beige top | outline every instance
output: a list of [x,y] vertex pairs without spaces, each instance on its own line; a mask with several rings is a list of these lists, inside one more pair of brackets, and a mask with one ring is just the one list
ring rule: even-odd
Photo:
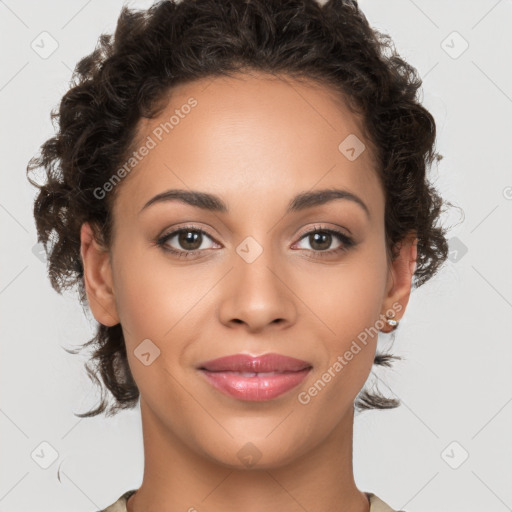
[[[370,503],[370,512],[406,512],[404,511],[396,511],[374,494],[370,492],[365,492],[369,499]],[[126,503],[129,497],[136,492],[135,488],[124,493],[116,502],[99,512],[127,512]]]

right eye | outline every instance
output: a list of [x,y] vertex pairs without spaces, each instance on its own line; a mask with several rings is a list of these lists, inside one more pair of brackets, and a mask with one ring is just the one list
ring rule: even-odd
[[[174,254],[178,257],[186,257],[195,256],[205,248],[201,249],[206,236],[206,238],[213,241],[213,240],[205,231],[194,226],[185,226],[171,232],[160,237],[156,243],[165,251]],[[174,241],[174,246],[169,242]]]

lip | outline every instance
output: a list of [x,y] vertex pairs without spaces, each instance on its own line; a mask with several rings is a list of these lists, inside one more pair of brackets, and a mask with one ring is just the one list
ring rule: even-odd
[[273,399],[285,393],[300,384],[310,372],[312,365],[308,362],[294,358],[274,353],[270,353],[259,356],[253,356],[246,354],[237,354],[203,362],[198,365],[199,371],[205,376],[208,383],[218,390],[227,395],[241,400],[252,401],[264,401]]

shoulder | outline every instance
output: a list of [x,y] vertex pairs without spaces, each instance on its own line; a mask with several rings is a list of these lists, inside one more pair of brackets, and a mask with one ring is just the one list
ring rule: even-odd
[[394,509],[375,494],[370,492],[364,493],[368,496],[370,503],[370,512],[407,512],[402,510],[396,510]]
[[115,502],[98,512],[127,512],[126,503],[129,497],[136,492],[136,489],[132,489],[127,491],[118,498]]
[[[392,508],[385,502],[375,494],[370,492],[366,492],[367,497],[368,496],[370,504],[370,512],[407,512],[405,511],[398,511]],[[98,512],[127,512],[126,503],[129,497],[136,492],[136,488],[131,490],[127,491],[118,498],[115,502]]]

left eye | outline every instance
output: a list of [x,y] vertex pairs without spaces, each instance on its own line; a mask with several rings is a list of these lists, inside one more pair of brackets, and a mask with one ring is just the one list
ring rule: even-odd
[[[312,250],[315,252],[327,252],[329,253],[336,252],[340,250],[348,249],[352,244],[352,240],[346,235],[335,230],[318,228],[303,235],[299,242],[302,241],[307,241],[313,245]],[[333,237],[338,240],[338,246],[334,248],[330,248],[333,241]]]

